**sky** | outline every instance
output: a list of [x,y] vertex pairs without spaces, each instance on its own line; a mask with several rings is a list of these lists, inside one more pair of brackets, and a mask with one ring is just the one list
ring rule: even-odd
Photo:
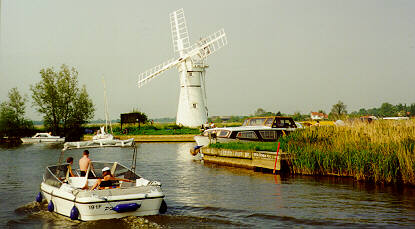
[[106,81],[110,117],[115,120],[123,113],[138,109],[152,118],[176,117],[179,92],[179,75],[177,69],[171,69],[141,88],[137,84],[139,74],[175,56],[170,31],[169,13],[184,8],[191,44],[224,27],[229,44],[207,58],[209,66],[206,73],[207,103],[210,115],[250,115],[258,108],[274,112],[293,113],[323,110],[329,112],[332,105],[341,100],[346,104],[349,112],[363,108],[379,107],[383,102],[415,104],[415,1],[351,0],[346,1],[330,0],[297,0],[289,1],[267,0],[245,1],[233,0],[187,1],[87,0],[58,1],[54,0],[1,0],[0,37],[0,101],[5,101],[9,90],[14,87],[28,96],[27,117],[36,120],[41,120],[42,116],[31,106],[30,86],[40,81],[39,70],[49,67],[57,69],[63,64],[76,68],[79,73],[79,84],[85,85],[96,107],[95,119],[104,119],[104,97],[102,78]]

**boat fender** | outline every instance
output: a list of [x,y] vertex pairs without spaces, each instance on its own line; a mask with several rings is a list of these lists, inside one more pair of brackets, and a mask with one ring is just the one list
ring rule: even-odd
[[71,220],[77,220],[79,216],[79,211],[76,206],[73,206],[72,210],[71,208],[70,216]]
[[48,204],[48,208],[47,208],[49,212],[53,212],[54,210],[54,205],[51,199]]
[[43,199],[42,193],[40,192],[39,192],[36,197],[36,202],[41,203]]
[[195,146],[194,148],[190,150],[190,152],[193,156],[197,155],[200,151],[200,148],[203,146]]
[[111,209],[119,213],[134,211],[141,207],[141,204],[133,203],[129,203],[127,204],[119,204],[117,205],[113,208]]
[[164,199],[163,200],[159,209],[159,211],[162,215],[163,214],[167,212],[167,205]]

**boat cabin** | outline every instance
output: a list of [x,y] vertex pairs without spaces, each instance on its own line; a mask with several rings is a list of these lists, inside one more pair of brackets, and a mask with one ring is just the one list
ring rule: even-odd
[[271,116],[269,117],[257,117],[249,118],[245,120],[242,126],[265,126],[275,128],[297,128],[297,127],[294,121],[291,117]]
[[209,129],[203,132],[202,136],[195,138],[199,146],[200,145],[207,145],[207,141],[202,139],[201,137],[212,139],[212,138],[219,142],[226,142],[234,140],[253,141],[275,141],[281,136],[286,135],[293,131],[297,129],[297,127],[294,121],[291,117],[272,116],[268,117],[255,117],[249,118],[245,120],[242,126],[238,127],[231,127],[217,128]]

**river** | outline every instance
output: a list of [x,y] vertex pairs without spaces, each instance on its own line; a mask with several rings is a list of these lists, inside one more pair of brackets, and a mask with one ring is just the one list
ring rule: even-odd
[[[142,226],[147,227],[260,227],[264,228],[279,227],[355,227],[415,227],[415,188],[406,186],[379,185],[357,182],[349,178],[276,175],[254,172],[249,170],[206,164],[193,158],[188,151],[195,143],[144,143],[138,145],[137,173],[146,178],[160,181],[168,207],[167,213],[163,215],[85,222],[73,221],[57,214],[48,212],[45,206],[40,206],[34,202],[46,166],[57,162],[62,145],[39,144],[23,145],[13,148],[0,148],[0,227],[17,228],[133,228]],[[127,148],[119,149],[108,148],[104,149],[90,149],[90,157],[94,160],[116,161],[131,166],[132,150]],[[65,157],[72,156],[77,161],[81,155],[81,150],[67,151]]]

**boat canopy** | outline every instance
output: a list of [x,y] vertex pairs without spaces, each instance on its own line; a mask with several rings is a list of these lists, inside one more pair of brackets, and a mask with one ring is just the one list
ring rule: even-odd
[[87,141],[69,142],[65,142],[63,150],[77,149],[82,148],[89,148],[108,147],[117,147],[134,146],[134,140],[132,137],[131,139],[125,140],[119,140],[115,139],[106,141]]
[[135,171],[137,155],[137,148],[135,144],[134,138],[130,138],[132,139],[124,140],[117,140],[115,139],[107,141],[85,141],[71,142],[67,142],[65,143],[60,155],[58,162],[60,165],[62,162],[64,153],[66,150],[77,149],[93,148],[114,147],[132,147],[133,149],[133,154],[131,170]]

